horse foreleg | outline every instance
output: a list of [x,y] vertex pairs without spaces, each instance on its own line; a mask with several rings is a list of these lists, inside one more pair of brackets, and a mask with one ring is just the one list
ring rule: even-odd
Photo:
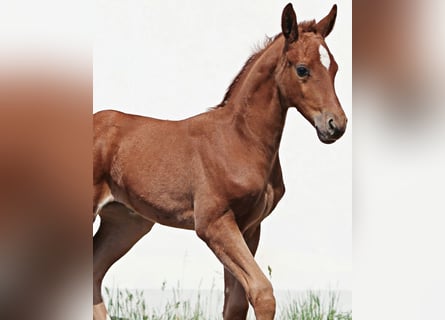
[[108,269],[120,258],[144,235],[150,231],[154,223],[143,218],[136,214],[132,213],[123,205],[117,203],[113,203],[103,208],[100,214],[101,218],[100,226],[94,237],[93,242],[93,320],[103,320],[107,319],[106,309],[103,303],[101,291],[102,281]]
[[[224,269],[224,279],[225,287],[224,308],[223,315],[224,319],[245,320],[247,316],[248,308],[248,300],[244,289],[240,283],[236,279],[225,267]],[[252,254],[255,255],[258,246],[260,235],[260,225],[251,232],[250,230],[245,233],[244,238]]]
[[230,210],[220,214],[213,212],[195,212],[195,226],[198,236],[205,241],[225,267],[235,278],[239,282],[246,293],[249,301],[253,306],[257,320],[273,320],[275,313],[275,300],[271,284],[257,264],[243,237],[235,220],[233,212]]

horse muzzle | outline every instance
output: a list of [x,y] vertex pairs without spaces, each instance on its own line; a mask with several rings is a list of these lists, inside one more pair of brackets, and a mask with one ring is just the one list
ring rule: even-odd
[[339,139],[344,133],[346,128],[347,118],[343,116],[344,117],[337,117],[332,114],[329,113],[321,115],[315,119],[315,127],[317,131],[317,134],[321,142],[328,144],[332,143]]

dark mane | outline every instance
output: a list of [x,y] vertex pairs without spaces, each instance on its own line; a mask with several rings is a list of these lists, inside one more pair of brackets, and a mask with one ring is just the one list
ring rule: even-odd
[[[264,51],[264,50],[283,34],[281,32],[273,37],[267,37],[262,45],[258,47],[254,53],[249,57],[240,71],[234,79],[228,88],[221,103],[216,106],[209,109],[210,110],[217,109],[225,106],[231,95],[235,87],[238,83],[242,77],[253,63]],[[303,33],[306,32],[311,32],[316,33],[315,24],[316,26],[316,20],[311,20],[309,21],[304,21],[299,24],[299,32]]]

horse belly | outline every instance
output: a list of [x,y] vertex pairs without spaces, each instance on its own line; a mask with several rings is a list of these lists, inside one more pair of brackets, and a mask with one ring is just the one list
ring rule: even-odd
[[176,199],[167,193],[148,192],[144,190],[146,192],[139,192],[128,187],[124,188],[112,183],[112,193],[115,200],[123,204],[136,213],[153,222],[172,227],[194,230],[194,216],[192,207],[186,199],[186,197],[180,197]]
[[143,204],[134,209],[136,212],[144,217],[149,220],[166,226],[183,229],[194,230],[195,225],[194,220],[194,214],[193,210],[188,210],[173,212],[166,212],[161,209],[156,208],[148,204]]
[[187,171],[174,166],[171,159],[159,159],[153,160],[147,155],[139,157],[136,164],[125,160],[131,158],[126,154],[121,152],[115,160],[111,169],[111,181],[114,197],[132,210],[153,222],[172,227],[187,229],[194,229],[194,224],[193,205],[187,181],[187,177],[182,173]]

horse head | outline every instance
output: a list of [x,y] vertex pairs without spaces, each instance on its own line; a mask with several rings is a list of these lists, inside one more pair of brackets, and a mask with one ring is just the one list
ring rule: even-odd
[[299,25],[292,5],[288,4],[284,9],[282,15],[282,32],[285,39],[285,43],[279,71],[276,75],[276,81],[279,89],[282,102],[286,107],[294,107],[316,128],[319,139],[324,143],[333,143],[342,136],[346,128],[347,119],[335,92],[334,81],[338,68],[337,64],[324,39],[330,34],[334,26],[337,12],[335,4],[328,15],[317,23],[313,21],[304,22]]

